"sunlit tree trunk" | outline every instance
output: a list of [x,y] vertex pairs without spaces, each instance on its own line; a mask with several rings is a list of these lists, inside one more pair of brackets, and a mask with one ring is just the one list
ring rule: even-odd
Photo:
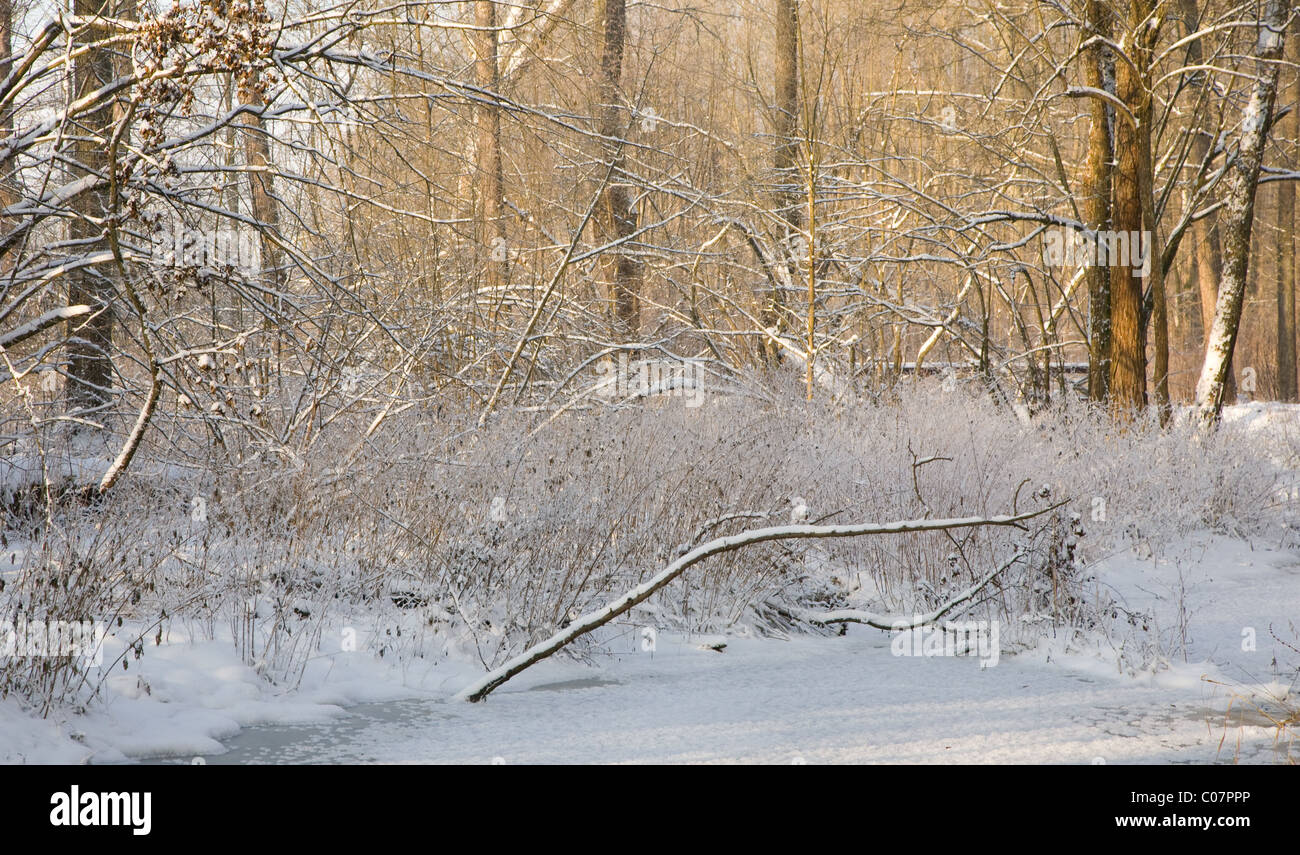
[[1256,47],[1256,81],[1243,113],[1236,157],[1232,160],[1227,174],[1222,222],[1224,230],[1224,266],[1205,360],[1197,386],[1196,405],[1201,423],[1208,426],[1217,422],[1223,403],[1224,384],[1238,333],[1247,279],[1255,199],[1263,152],[1268,137],[1279,76],[1279,61],[1283,52],[1287,6],[1282,0],[1269,0],[1260,25]]
[[[1296,190],[1292,180],[1279,183],[1277,218],[1277,272],[1276,291],[1277,326],[1276,358],[1278,374],[1278,397],[1280,401],[1293,402],[1298,401],[1296,350],[1297,345],[1295,303],[1296,290],[1295,267],[1295,212]],[[1296,101],[1300,90],[1295,64],[1300,62],[1300,46],[1297,42],[1297,26],[1293,21],[1286,51],[1291,65],[1286,73],[1291,77],[1292,85],[1289,95],[1291,111],[1281,127],[1279,136],[1285,140],[1284,149],[1289,155],[1285,164],[1290,169],[1297,169],[1296,145],[1300,138],[1300,104]]]
[[[613,165],[613,173],[604,193],[605,220],[611,239],[625,240],[635,233],[637,226],[637,214],[632,189],[625,173],[624,147],[618,140],[627,129],[620,120],[620,93],[623,58],[627,35],[626,0],[604,0],[603,49],[601,58],[600,127],[607,157]],[[622,341],[634,341],[639,333],[639,294],[642,271],[640,263],[626,242],[615,250],[612,279],[610,287],[616,335]]]
[[[225,128],[221,142],[217,144],[221,150],[221,159],[229,177],[225,181],[222,192],[222,205],[229,211],[236,214],[239,210],[239,184],[233,177],[238,172],[237,161],[238,139],[236,128],[231,124]],[[220,323],[227,323],[233,329],[242,329],[241,295],[231,291],[227,297],[231,304],[223,319],[215,306],[213,337],[214,342],[220,339],[221,333],[219,329]],[[235,83],[233,74],[226,72],[221,76],[221,109],[228,114],[234,107]],[[214,300],[217,291],[213,289]]]
[[473,40],[475,76],[477,86],[488,94],[481,94],[475,113],[477,127],[476,164],[481,205],[481,243],[485,248],[484,283],[496,305],[502,298],[501,290],[507,280],[508,249],[504,211],[504,185],[501,140],[500,107],[492,100],[499,90],[500,78],[498,51],[498,34],[495,0],[476,0],[474,7],[475,27]]
[[[262,295],[267,308],[263,313],[263,327],[270,333],[274,334],[274,328],[284,309],[282,296],[284,285],[281,251],[270,235],[278,233],[279,215],[274,193],[273,168],[269,136],[260,110],[265,106],[262,93],[255,90],[247,93],[247,104],[256,110],[252,113],[243,113],[244,123],[247,127],[243,135],[246,170],[249,174],[250,206],[253,217],[259,224],[260,265],[262,270],[262,286],[271,293]],[[273,335],[276,344],[275,365],[270,353],[264,353],[257,363],[261,382],[264,386],[270,383],[272,377],[279,377],[279,348],[280,336]]]
[[1165,426],[1172,416],[1169,388],[1169,339],[1167,301],[1163,265],[1163,246],[1157,217],[1151,130],[1153,112],[1148,103],[1142,131],[1140,153],[1141,161],[1140,184],[1143,210],[1142,225],[1142,251],[1145,255],[1145,283],[1150,295],[1153,341],[1152,378],[1160,423]]
[[[1204,341],[1207,345],[1213,321],[1222,266],[1219,236],[1215,214],[1196,221],[1192,227],[1192,235],[1195,245],[1197,279],[1196,284],[1200,309]],[[1210,151],[1212,136],[1206,129],[1198,129],[1193,139],[1190,154],[1190,162],[1199,168]],[[1198,31],[1201,17],[1196,0],[1179,0],[1188,34]],[[1204,60],[1201,39],[1195,39],[1188,43],[1186,64],[1190,67],[1200,66]],[[1197,70],[1189,76],[1189,89],[1196,91],[1207,84],[1205,71]],[[1235,381],[1230,364],[1225,383],[1225,400],[1235,398]]]
[[[1132,0],[1129,9],[1127,48],[1129,61],[1116,61],[1117,96],[1128,108],[1129,116],[1117,114],[1115,140],[1116,165],[1113,176],[1113,197],[1112,220],[1114,230],[1122,234],[1141,233],[1145,227],[1143,181],[1150,141],[1150,97],[1144,84],[1142,70],[1148,66],[1150,53],[1145,23],[1151,11],[1151,0]],[[1109,368],[1109,390],[1113,407],[1120,412],[1141,409],[1147,404],[1145,367],[1146,359],[1146,332],[1142,314],[1143,280],[1131,262],[1130,258],[1109,259],[1111,278],[1111,358]]]
[[261,264],[278,294],[281,285],[280,266],[280,254],[278,248],[265,234],[277,232],[279,218],[275,198],[269,137],[260,111],[265,106],[260,92],[252,92],[246,102],[258,112],[244,114],[247,128],[244,138],[246,165],[250,174],[250,205],[253,216],[261,225],[263,231]]
[[[782,252],[789,274],[784,279],[793,281],[796,238],[801,232],[801,204],[799,188],[802,183],[798,170],[799,60],[799,23],[798,0],[776,0],[775,53],[774,171],[779,190],[775,194],[776,214],[784,224],[778,235],[783,243]],[[760,319],[765,328],[781,328],[783,298],[780,291],[774,289],[766,300]],[[764,359],[770,364],[779,363],[781,356],[780,346],[764,336]]]

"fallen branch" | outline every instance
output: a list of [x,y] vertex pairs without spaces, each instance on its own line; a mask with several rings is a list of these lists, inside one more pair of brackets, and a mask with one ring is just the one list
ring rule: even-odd
[[[694,548],[674,561],[655,576],[598,610],[579,617],[558,633],[526,650],[480,678],[456,694],[456,699],[479,702],[495,689],[526,669],[553,654],[579,637],[611,621],[645,600],[674,580],[690,567],[706,558],[754,544],[778,540],[832,538],[929,531],[988,526],[1018,526],[1023,522],[1054,510],[1064,503],[1057,504],[1027,513],[1006,516],[900,521],[888,523],[828,526],[810,525],[792,525],[761,528],[715,539]],[[939,617],[951,609],[938,610]],[[988,579],[1004,568],[999,568]]]

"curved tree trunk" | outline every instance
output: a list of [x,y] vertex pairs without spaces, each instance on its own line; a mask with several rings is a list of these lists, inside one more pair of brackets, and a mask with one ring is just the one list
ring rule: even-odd
[[[1208,344],[1210,331],[1212,327],[1222,267],[1222,262],[1216,214],[1196,221],[1192,227],[1192,235],[1195,242],[1197,285],[1203,333],[1203,350]],[[1198,129],[1193,139],[1190,154],[1191,161],[1198,169],[1210,152],[1212,135],[1204,129]],[[1186,30],[1189,34],[1198,31],[1201,17],[1196,0],[1179,0]],[[1200,39],[1188,43],[1186,66],[1199,66],[1203,61],[1203,49]],[[1190,76],[1189,85],[1195,92],[1206,84],[1205,71],[1196,71]],[[1229,400],[1235,398],[1235,380],[1229,363],[1224,395]]]
[[1287,6],[1282,0],[1269,0],[1260,26],[1256,50],[1256,82],[1243,113],[1241,133],[1236,156],[1229,167],[1222,221],[1224,229],[1224,268],[1205,360],[1197,386],[1196,399],[1199,420],[1205,427],[1217,423],[1224,400],[1224,386],[1239,328],[1247,278],[1256,192],[1264,148],[1268,137],[1279,75],[1279,61],[1283,52]]
[[[837,538],[983,527],[1015,526],[1059,508],[1059,504],[1019,514],[934,520],[926,519],[876,524],[832,525],[789,525],[755,529],[714,539],[691,549],[652,577],[596,611],[577,617],[558,633],[536,644],[474,681],[456,694],[457,699],[480,703],[495,689],[526,669],[550,656],[577,638],[608,623],[650,597],[696,564],[710,557],[755,544],[783,540]],[[888,630],[910,629],[932,624],[954,608],[970,600],[1017,559],[988,573],[973,586],[927,614],[908,617],[877,615],[854,610],[801,615],[816,623],[857,622]]]

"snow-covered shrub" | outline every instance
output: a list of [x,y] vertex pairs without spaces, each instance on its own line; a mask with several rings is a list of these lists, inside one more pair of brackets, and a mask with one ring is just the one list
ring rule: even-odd
[[1141,423],[1121,427],[1080,407],[1046,413],[1027,426],[983,397],[932,390],[905,396],[895,405],[807,403],[782,395],[719,398],[700,408],[666,405],[571,413],[551,422],[540,414],[502,412],[480,431],[468,417],[438,426],[451,443],[432,442],[429,431],[407,431],[385,454],[399,463],[351,489],[370,492],[363,503],[402,523],[391,531],[402,544],[402,559],[386,568],[390,587],[411,592],[464,632],[485,662],[497,662],[652,574],[690,546],[721,534],[790,521],[795,496],[802,500],[810,522],[857,522],[1002,513],[1056,501],[1068,502],[1027,545],[1025,533],[994,529],[762,546],[716,558],[669,586],[630,620],[699,631],[776,632],[813,629],[791,618],[791,610],[854,605],[902,614],[931,607],[1023,548],[1031,555],[1013,567],[981,608],[1015,621],[1028,641],[1047,623],[1090,627],[1103,619],[1126,619],[1089,576],[1089,563],[1119,548],[1157,549],[1168,539],[1201,527],[1246,528],[1260,524],[1276,474],[1226,429],[1221,439],[1204,444],[1188,431]]
[[[127,515],[131,507],[114,496],[88,504],[71,499],[45,519],[6,529],[0,538],[5,551],[0,584],[0,652],[0,698],[14,693],[44,713],[59,703],[85,703],[101,678],[115,669],[129,670],[131,661],[143,652],[142,629],[157,625],[140,611],[141,602],[155,594],[157,579],[148,555],[139,551],[140,517]],[[84,626],[93,630],[69,640],[67,648],[56,644],[54,634],[49,637],[55,649],[30,647],[38,628]],[[116,659],[104,660],[99,637],[124,626],[125,620],[132,620],[123,654]],[[7,649],[11,641],[15,645],[12,656]]]
[[[1090,574],[1092,563],[1121,549],[1157,552],[1171,539],[1199,528],[1252,533],[1277,518],[1280,469],[1264,448],[1272,434],[1228,422],[1214,438],[1201,438],[1181,421],[1163,430],[1152,420],[1120,424],[1079,404],[1041,412],[1027,423],[981,394],[919,385],[886,404],[850,399],[803,401],[797,393],[756,383],[689,408],[679,398],[564,412],[500,410],[481,428],[477,410],[431,401],[396,412],[361,443],[369,417],[341,415],[300,449],[227,436],[219,456],[203,437],[178,430],[150,441],[130,474],[101,506],[55,503],[52,529],[36,515],[5,530],[26,552],[0,599],[6,613],[40,609],[125,617],[132,651],[159,629],[181,621],[194,637],[228,636],[266,679],[292,685],[327,627],[364,626],[374,654],[401,658],[465,654],[492,666],[649,577],[692,546],[721,535],[787,522],[840,523],[993,515],[1065,503],[1024,528],[978,528],[836,540],[774,542],[717,556],[686,573],[611,628],[627,635],[646,625],[692,631],[771,634],[839,631],[806,622],[799,613],[846,607],[903,615],[933,608],[1003,563],[1010,566],[966,611],[1004,621],[1003,644],[1031,644],[1045,633],[1115,624],[1140,636],[1143,616],[1126,614]],[[79,576],[70,606],[39,583],[38,567],[69,565],[92,554],[96,572]],[[6,690],[47,698],[66,692],[11,661],[3,665]],[[599,637],[569,650],[577,656],[601,643]]]

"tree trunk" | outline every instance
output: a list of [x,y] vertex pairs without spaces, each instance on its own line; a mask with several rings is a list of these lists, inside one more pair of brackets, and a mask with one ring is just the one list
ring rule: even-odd
[[475,76],[478,88],[484,91],[474,113],[477,129],[476,156],[481,204],[481,245],[485,248],[484,283],[495,305],[503,298],[501,290],[507,280],[508,250],[504,212],[504,189],[500,129],[500,108],[493,100],[499,89],[499,70],[496,11],[496,0],[475,0],[475,28],[473,40]]
[[[600,128],[608,161],[613,164],[612,176],[604,195],[604,219],[611,239],[625,240],[635,233],[637,226],[637,213],[631,187],[624,169],[624,148],[620,140],[626,129],[620,121],[620,94],[622,67],[626,38],[626,0],[604,0],[603,49],[601,60],[601,117]],[[635,341],[639,333],[639,295],[642,266],[625,242],[615,249],[614,267],[610,289],[616,338],[623,342]]]
[[[789,281],[794,282],[797,237],[801,234],[800,195],[799,188],[802,183],[798,172],[799,56],[799,25],[798,0],[776,0],[775,49],[775,98],[773,163],[777,188],[775,195],[775,212],[783,224],[778,233]],[[783,297],[778,289],[782,283],[777,282],[765,303],[760,318],[763,327],[781,329]],[[769,336],[763,336],[763,357],[768,364],[777,364],[781,358],[781,349]]]
[[[1209,337],[1213,322],[1222,272],[1222,258],[1216,213],[1194,224],[1193,235],[1197,242],[1198,291],[1204,340],[1204,348],[1208,351]],[[1225,378],[1224,396],[1226,400],[1236,399],[1235,378],[1229,357],[1228,371]],[[1208,145],[1208,137],[1198,140],[1197,145]]]
[[[214,344],[222,338],[221,324],[225,323],[233,330],[243,329],[242,298],[237,291],[229,290],[226,295],[230,303],[223,316],[214,303],[212,336]],[[222,163],[230,177],[237,174],[238,133],[232,122],[224,130],[222,144]],[[232,177],[225,181],[221,195],[221,204],[227,210],[235,214],[239,212],[239,185]],[[226,72],[221,77],[222,96],[221,109],[226,115],[233,109],[236,83],[233,74]],[[214,287],[212,293],[214,302],[218,292]]]
[[[1222,265],[1216,214],[1193,222],[1192,233],[1195,244],[1197,279],[1196,284],[1199,300],[1204,344],[1208,347],[1209,335],[1213,322]],[[1198,169],[1209,154],[1212,138],[1210,133],[1204,129],[1198,129],[1193,140],[1190,153],[1191,161]],[[1197,8],[1197,0],[1180,0],[1182,14],[1188,34],[1198,31],[1201,16]],[[1200,66],[1203,61],[1203,49],[1200,39],[1190,41],[1187,50],[1186,66]],[[1205,72],[1198,70],[1189,77],[1189,89],[1199,91],[1207,82]],[[1229,400],[1235,398],[1235,379],[1229,362],[1224,395]]]
[[[1295,211],[1296,189],[1292,180],[1279,183],[1277,219],[1278,236],[1276,297],[1277,319],[1277,337],[1276,356],[1278,379],[1277,395],[1280,401],[1295,402],[1300,399],[1298,393],[1296,351],[1297,345],[1295,303],[1296,290],[1295,267]],[[1297,101],[1300,85],[1295,69],[1300,59],[1300,45],[1297,41],[1296,25],[1293,23],[1286,51],[1291,64],[1289,74],[1292,80],[1290,95],[1291,112],[1284,121],[1285,127],[1280,135],[1285,141],[1282,149],[1288,154],[1284,165],[1293,170],[1297,168],[1296,145],[1300,137],[1300,105]]]
[[[1088,228],[1097,231],[1110,228],[1111,212],[1111,162],[1113,154],[1113,109],[1100,98],[1091,98],[1090,102],[1090,128],[1088,142],[1087,171],[1083,183],[1085,220]],[[1109,392],[1109,356],[1111,332],[1109,269],[1094,263],[1087,271],[1089,294],[1089,362],[1088,389],[1089,399],[1095,402],[1107,400]],[[1105,91],[1114,91],[1114,58],[1109,49],[1097,44],[1088,51],[1084,64],[1086,86]],[[1101,0],[1087,0],[1088,30],[1084,38],[1097,35],[1110,39],[1112,30],[1109,9]]]
[[[253,218],[258,224],[262,284],[270,293],[263,296],[266,308],[262,312],[264,329],[272,332],[284,309],[282,299],[284,280],[281,269],[281,252],[271,236],[278,232],[278,210],[275,199],[269,136],[260,111],[265,105],[261,91],[254,89],[248,95],[247,103],[257,111],[243,114],[247,128],[243,135],[245,152],[246,169],[249,173],[250,195],[250,206]],[[279,346],[277,342],[275,356],[266,351],[257,361],[260,383],[265,387],[269,385],[273,376],[279,378]]]
[[[116,288],[112,278],[113,263],[107,262],[79,267],[69,274],[68,305],[91,305],[98,313],[87,321],[74,320],[69,323],[67,400],[71,410],[103,408],[110,400],[113,374],[112,349]],[[79,243],[78,251],[85,256],[109,251],[105,221],[109,212],[108,167],[108,141],[114,106],[112,99],[100,99],[89,111],[78,117],[70,128],[70,174],[74,179],[92,175],[102,176],[106,183],[75,198],[70,205],[69,240]],[[93,46],[72,61],[72,97],[80,98],[112,82],[114,65],[112,51],[103,46]],[[74,0],[74,14],[88,18],[101,14],[102,0]],[[91,45],[106,35],[102,29],[89,28],[81,30],[82,46]]]
[[1141,162],[1140,184],[1143,209],[1142,234],[1140,238],[1143,246],[1145,281],[1150,297],[1153,344],[1152,380],[1155,388],[1155,401],[1161,426],[1168,425],[1172,412],[1169,390],[1169,349],[1168,308],[1162,259],[1163,248],[1157,215],[1151,131],[1153,112],[1148,101],[1143,121],[1140,152]]
[[1215,425],[1221,413],[1225,381],[1238,332],[1247,278],[1256,191],[1263,151],[1268,138],[1279,74],[1279,61],[1283,52],[1287,6],[1282,0],[1268,0],[1256,42],[1256,81],[1244,111],[1238,150],[1225,178],[1227,186],[1222,219],[1224,230],[1224,265],[1206,357],[1197,386],[1196,401],[1199,419],[1204,426]]
[[[262,256],[261,265],[278,295],[281,285],[279,249],[268,235],[278,230],[278,211],[275,201],[269,138],[261,114],[264,104],[261,94],[253,90],[247,102],[257,112],[244,114],[248,129],[244,136],[246,166],[250,174],[250,205],[253,216],[264,232],[261,243]],[[275,303],[277,312],[280,308],[278,298]]]
[[[0,0],[0,80],[6,79],[11,71],[13,58],[12,43],[14,8],[12,0]],[[17,202],[17,195],[9,173],[11,167],[10,158],[0,161],[0,210]],[[0,109],[0,139],[8,139],[13,131],[13,114],[11,109]],[[0,260],[0,272],[5,268]]]
[[[1143,173],[1149,158],[1151,107],[1142,76],[1150,61],[1150,38],[1144,25],[1150,13],[1150,0],[1131,0],[1129,22],[1128,61],[1116,61],[1117,96],[1127,106],[1131,116],[1116,115],[1116,165],[1113,177],[1112,228],[1122,236],[1143,232],[1146,219],[1144,215]],[[1143,282],[1132,262],[1132,246],[1128,258],[1106,258],[1111,276],[1111,317],[1112,329],[1109,383],[1112,406],[1119,413],[1143,409],[1147,402],[1145,367],[1146,357],[1146,331],[1142,313]]]

